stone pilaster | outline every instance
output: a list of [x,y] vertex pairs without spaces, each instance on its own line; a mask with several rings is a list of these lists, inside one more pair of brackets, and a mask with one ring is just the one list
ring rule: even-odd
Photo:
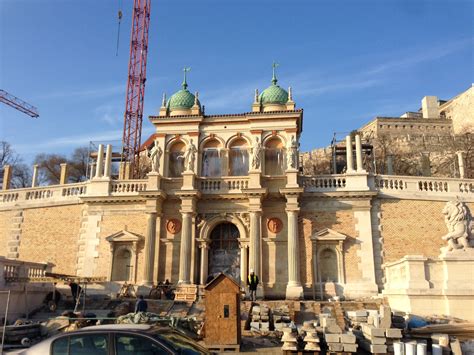
[[38,166],[36,163],[34,166],[33,164],[33,168],[32,183],[32,187],[36,187],[38,183]]
[[62,185],[67,184],[68,174],[68,168],[67,163],[61,163],[60,166],[61,170],[60,171],[60,185]]
[[206,286],[206,282],[208,275],[208,246],[207,242],[203,241],[201,241],[199,245],[200,251],[200,285],[204,286],[205,284]]
[[147,226],[145,242],[145,252],[144,273],[143,284],[147,286],[153,285],[154,261],[156,234],[156,226],[157,212],[147,212]]
[[240,275],[241,283],[242,285],[246,285],[246,283],[247,277],[249,273],[248,268],[248,244],[245,243],[241,243],[240,248]]

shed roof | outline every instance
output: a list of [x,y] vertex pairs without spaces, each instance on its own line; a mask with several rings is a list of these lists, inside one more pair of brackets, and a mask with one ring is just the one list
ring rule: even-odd
[[221,272],[215,277],[205,286],[205,290],[209,290],[213,288],[213,286],[217,284],[224,279],[228,279],[233,283],[237,286],[236,287],[240,289],[240,285],[231,277]]

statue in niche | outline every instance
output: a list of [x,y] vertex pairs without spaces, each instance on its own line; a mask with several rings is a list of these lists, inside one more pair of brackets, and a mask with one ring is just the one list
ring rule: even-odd
[[256,140],[253,146],[252,151],[252,158],[251,165],[252,169],[256,170],[260,168],[261,163],[261,159],[262,145],[257,136],[256,139]]
[[195,168],[195,161],[196,157],[197,149],[193,142],[193,139],[190,139],[190,142],[186,149],[184,159],[185,157],[185,170],[188,171],[194,172]]
[[448,201],[442,212],[445,216],[445,222],[449,233],[442,237],[443,240],[447,241],[448,245],[441,250],[444,252],[449,252],[458,249],[466,250],[473,247],[472,243],[474,224],[470,210],[464,202],[456,201]]
[[297,164],[298,154],[298,144],[294,135],[293,134],[287,148],[287,168],[290,169],[295,169]]
[[151,159],[152,168],[152,172],[159,172],[160,166],[160,160],[163,153],[163,152],[160,146],[159,147],[158,139],[155,139],[154,143],[154,147],[150,150],[149,155],[150,161]]

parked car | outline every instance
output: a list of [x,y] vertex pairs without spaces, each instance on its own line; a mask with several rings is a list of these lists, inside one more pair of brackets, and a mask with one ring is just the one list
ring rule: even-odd
[[73,332],[62,333],[47,339],[21,352],[22,355],[143,355],[182,354],[186,355],[203,354],[211,354],[208,350],[197,343],[192,339],[168,327],[147,325],[145,324],[136,325],[120,324],[104,325],[87,327]]

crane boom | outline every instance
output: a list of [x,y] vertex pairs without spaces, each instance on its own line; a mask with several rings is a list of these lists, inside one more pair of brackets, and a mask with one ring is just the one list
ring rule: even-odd
[[133,16],[132,23],[130,45],[130,52],[126,98],[126,103],[124,117],[124,126],[122,144],[122,149],[123,159],[130,162],[133,175],[138,177],[139,167],[139,151],[141,138],[143,111],[145,88],[149,29],[151,0],[134,0]]
[[31,117],[35,118],[39,117],[39,114],[37,108],[31,105],[15,96],[11,94],[10,94],[4,90],[0,89],[0,102],[2,102],[30,116]]

